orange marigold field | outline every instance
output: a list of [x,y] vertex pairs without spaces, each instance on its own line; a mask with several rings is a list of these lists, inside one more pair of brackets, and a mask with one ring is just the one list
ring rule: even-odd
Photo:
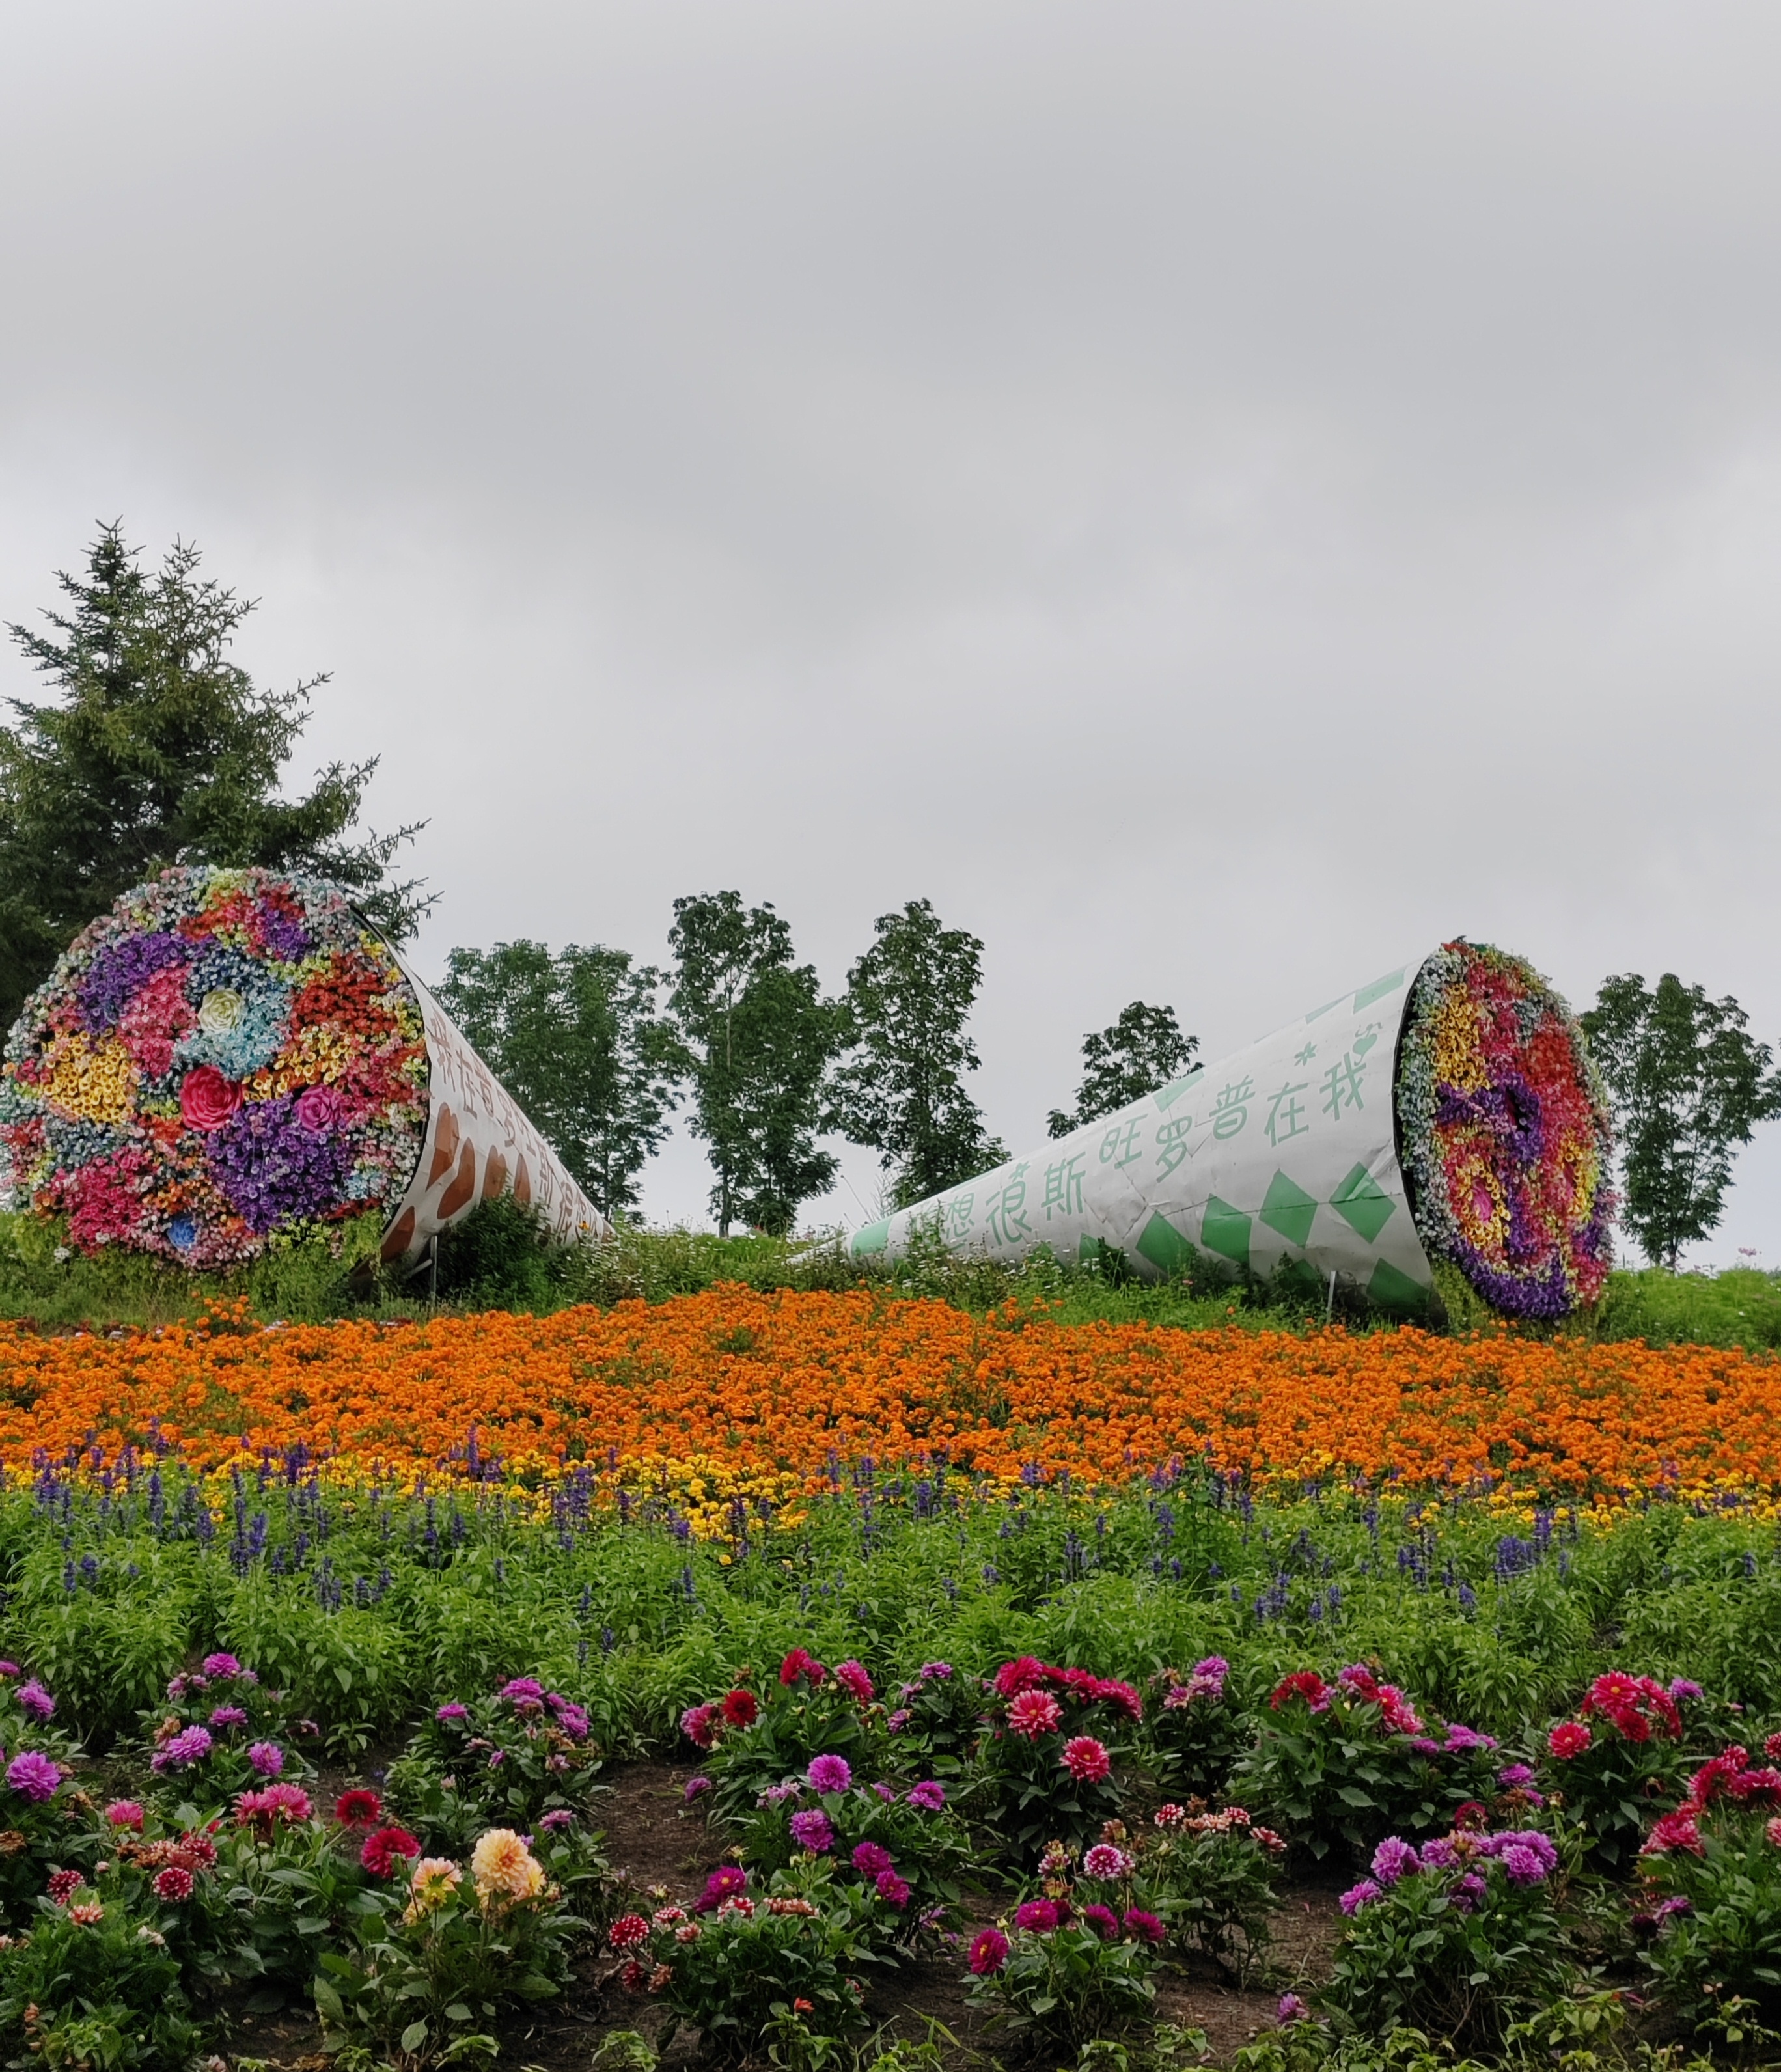
[[635,1303],[537,1318],[492,1313],[398,1326],[372,1323],[47,1337],[14,1325],[0,1334],[0,1459],[14,1466],[97,1444],[109,1456],[158,1432],[202,1468],[301,1442],[354,1473],[461,1470],[470,1433],[512,1474],[546,1474],[570,1460],[667,1482],[701,1500],[734,1487],[816,1487],[839,1461],[872,1455],[882,1468],[944,1453],[955,1467],[1011,1479],[1030,1465],[1103,1484],[1192,1453],[1266,1484],[1342,1472],[1561,1493],[1606,1502],[1649,1488],[1781,1491],[1781,1362],[1735,1351],[1499,1338],[1452,1340],[1408,1329],[1368,1337],[1059,1323],[1032,1309],[977,1318],[937,1301],[887,1300],[870,1292],[764,1294],[730,1286],[652,1306]]

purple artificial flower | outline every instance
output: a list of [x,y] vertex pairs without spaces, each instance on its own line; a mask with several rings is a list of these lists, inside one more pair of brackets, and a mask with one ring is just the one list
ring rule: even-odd
[[224,1729],[247,1724],[249,1716],[243,1708],[235,1706],[222,1706],[214,1708],[208,1721],[213,1729]]
[[1503,1859],[1512,1847],[1528,1851],[1538,1864],[1542,1878],[1556,1870],[1558,1860],[1557,1850],[1550,1838],[1537,1830],[1508,1831],[1482,1837],[1479,1845],[1481,1853]]
[[243,1666],[233,1655],[225,1652],[216,1652],[206,1657],[203,1664],[204,1673],[208,1677],[232,1679],[241,1677]]
[[468,1717],[468,1708],[460,1702],[450,1701],[441,1705],[436,1709],[435,1718],[441,1722],[463,1720]]
[[1499,1745],[1494,1737],[1459,1723],[1450,1723],[1447,1731],[1446,1752],[1450,1754],[1492,1750]]
[[1415,1736],[1409,1739],[1408,1745],[1423,1755],[1438,1756],[1444,1752],[1441,1744],[1425,1736]]
[[1050,1900],[1040,1899],[1023,1902],[1016,1908],[1014,1917],[1014,1926],[1018,1929],[1034,1932],[1049,1933],[1059,1926],[1059,1910],[1056,1903]]
[[1678,1677],[1672,1679],[1668,1687],[1668,1694],[1674,1701],[1697,1699],[1705,1696],[1703,1687],[1688,1679]]
[[[779,1804],[800,1795],[805,1787],[800,1780],[791,1778],[777,1785],[765,1788],[757,1797],[756,1805],[763,1807]],[[701,1785],[705,1790],[713,1789],[710,1778],[695,1778],[692,1782]],[[689,1795],[699,1795],[693,1793],[689,1784]]]
[[1498,1771],[1498,1782],[1506,1789],[1524,1787],[1533,1782],[1535,1773],[1528,1764],[1516,1762],[1504,1766]]
[[162,970],[189,964],[195,954],[195,945],[171,932],[154,931],[128,935],[100,946],[76,992],[80,1008],[88,1031],[100,1032],[113,1028],[126,1005],[144,984]]
[[1538,1858],[1532,1850],[1518,1841],[1501,1850],[1499,1858],[1505,1873],[1512,1883],[1524,1887],[1543,1882],[1546,1873]]
[[943,1785],[936,1780],[928,1779],[916,1782],[906,1795],[905,1802],[925,1811],[937,1812],[944,1808],[945,1794]]
[[278,1776],[284,1767],[285,1756],[282,1749],[276,1743],[261,1741],[251,1745],[248,1751],[249,1762],[258,1774],[269,1778]]
[[834,1831],[827,1815],[820,1809],[807,1809],[792,1815],[789,1825],[792,1839],[800,1848],[819,1855],[827,1853],[834,1845]]
[[880,1874],[894,1868],[894,1861],[889,1852],[880,1844],[870,1840],[862,1840],[853,1850],[850,1860],[853,1868],[874,1881]]
[[14,1758],[5,1773],[9,1787],[33,1802],[45,1803],[54,1796],[62,1780],[62,1771],[55,1762],[39,1751],[26,1751]]
[[1487,1894],[1487,1888],[1484,1881],[1475,1873],[1465,1873],[1456,1882],[1452,1894],[1453,1902],[1460,1911],[1470,1913]]
[[1416,1848],[1396,1836],[1388,1836],[1376,1847],[1371,1862],[1372,1876],[1384,1888],[1395,1885],[1401,1877],[1421,1868],[1421,1861]]
[[496,1694],[498,1697],[514,1701],[526,1700],[542,1701],[545,1696],[544,1687],[535,1679],[529,1677],[511,1679]]
[[22,1709],[40,1722],[47,1722],[53,1717],[56,1709],[55,1701],[41,1682],[34,1678],[20,1685],[15,1696]]
[[150,1769],[158,1773],[171,1769],[184,1769],[203,1761],[211,1753],[213,1745],[212,1737],[206,1728],[195,1725],[173,1736],[151,1758]]
[[911,1894],[911,1885],[892,1868],[886,1868],[876,1877],[874,1890],[880,1899],[899,1912],[907,1907]]
[[256,1235],[263,1235],[289,1221],[318,1218],[338,1203],[350,1166],[350,1151],[343,1136],[317,1134],[296,1123],[293,1096],[278,1096],[262,1101],[245,1103],[227,1122],[208,1135],[205,1156],[210,1178]]
[[812,1759],[806,1774],[809,1786],[821,1794],[844,1792],[850,1787],[852,1782],[851,1767],[844,1758],[837,1755],[825,1753]]
[[900,1708],[889,1714],[886,1721],[886,1730],[894,1734],[902,1733],[907,1727],[913,1716],[908,1708]]
[[1159,1945],[1166,1939],[1167,1930],[1162,1921],[1153,1913],[1136,1907],[1127,1909],[1123,1921],[1125,1929],[1140,1940]]
[[1339,1905],[1344,1915],[1352,1917],[1368,1904],[1382,1896],[1380,1887],[1371,1879],[1364,1879],[1340,1896]]
[[1277,2008],[1277,2024],[1281,2026],[1309,2018],[1309,2010],[1304,2000],[1297,1994],[1289,1992],[1280,1998]]
[[569,1827],[576,1817],[572,1809],[560,1807],[546,1812],[541,1816],[540,1825],[545,1832],[556,1832]]
[[590,1722],[585,1708],[557,1693],[548,1693],[547,1701],[557,1715],[560,1725],[572,1739],[581,1741],[587,1737],[590,1729]]
[[707,1776],[696,1775],[688,1779],[683,1790],[683,1803],[691,1804],[714,1789],[713,1780]]
[[1111,1844],[1098,1843],[1089,1848],[1083,1860],[1083,1872],[1088,1877],[1099,1880],[1117,1879],[1128,1876],[1133,1868],[1133,1860],[1130,1855]]
[[943,1661],[933,1661],[923,1664],[918,1673],[921,1681],[949,1679],[955,1673],[952,1666]]
[[1119,1926],[1118,1918],[1112,1910],[1099,1903],[1090,1905],[1080,1910],[1080,1918],[1096,1930],[1104,1940],[1111,1941],[1117,1935]]
[[1420,1853],[1424,1868],[1452,1868],[1463,1860],[1452,1839],[1448,1836],[1438,1836],[1429,1840],[1421,1845]]
[[895,1786],[881,1779],[872,1786],[874,1794],[886,1803],[896,1803],[897,1794]]

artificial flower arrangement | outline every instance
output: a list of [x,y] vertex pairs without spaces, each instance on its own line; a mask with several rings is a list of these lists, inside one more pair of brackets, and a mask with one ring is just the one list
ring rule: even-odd
[[1429,1252],[1457,1266],[1480,1296],[1511,1318],[1559,1318],[1598,1299],[1612,1264],[1611,1144],[1606,1101],[1579,1026],[1561,997],[1523,960],[1489,947],[1450,942],[1425,962],[1415,981],[1401,1042],[1396,1104],[1405,1169],[1417,1228]]
[[67,1218],[70,1245],[88,1252],[116,1245],[203,1268],[224,1267],[256,1257],[274,1236],[394,1207],[416,1166],[425,1128],[427,1061],[419,1003],[391,952],[331,886],[305,876],[196,866],[171,869],[126,894],[79,935],[13,1026],[0,1071],[0,1157],[14,1202]]

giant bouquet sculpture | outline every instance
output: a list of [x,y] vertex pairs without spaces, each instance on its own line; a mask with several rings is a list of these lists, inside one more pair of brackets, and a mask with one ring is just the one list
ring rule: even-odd
[[1597,1298],[1611,1264],[1611,1145],[1606,1107],[1578,1026],[1561,999],[1520,958],[1458,940],[1313,1011],[1232,1057],[1204,1067],[1107,1118],[854,1234],[854,1253],[896,1255],[923,1228],[950,1248],[1015,1260],[1043,1244],[1069,1258],[1117,1252],[1141,1276],[1167,1276],[1198,1256],[1230,1272],[1301,1276],[1322,1288],[1333,1274],[1388,1308],[1414,1309],[1429,1296],[1435,1260],[1450,1262],[1493,1309],[1511,1318],[1557,1319]]
[[385,1256],[408,1256],[487,1196],[510,1190],[538,1206],[561,1236],[605,1228],[597,1212],[420,982],[331,885],[259,870],[175,868],[127,894],[78,936],[14,1026],[0,1069],[0,1152],[14,1203],[67,1216],[70,1244],[84,1252],[114,1246],[209,1269],[251,1260],[277,1237],[376,1211],[385,1222]]

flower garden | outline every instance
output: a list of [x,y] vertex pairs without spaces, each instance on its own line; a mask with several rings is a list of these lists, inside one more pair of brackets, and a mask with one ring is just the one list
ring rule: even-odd
[[1650,2064],[1750,2050],[1781,2025],[1781,1581],[1775,1360],[1745,1354],[1517,1336],[1210,1331],[1055,1322],[1040,1305],[973,1316],[940,1301],[725,1289],[655,1305],[279,1329],[220,1310],[195,1328],[6,1338],[0,1439],[0,2040],[22,2062],[175,2068],[205,2062],[419,2067],[475,2058],[550,2066],[693,2052],[717,2064],[1154,2063],[1547,2063],[1604,2048]]

